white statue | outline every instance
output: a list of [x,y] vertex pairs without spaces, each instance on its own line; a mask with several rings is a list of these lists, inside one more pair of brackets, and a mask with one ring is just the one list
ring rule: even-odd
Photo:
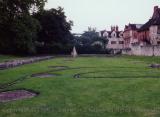
[[77,53],[75,46],[73,48],[73,52],[72,50],[71,54],[73,58],[77,57],[78,54]]

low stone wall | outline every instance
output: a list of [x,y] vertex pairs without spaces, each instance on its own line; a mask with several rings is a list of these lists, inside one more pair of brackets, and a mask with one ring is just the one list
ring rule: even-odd
[[131,50],[125,49],[123,49],[122,52],[123,55],[131,55]]
[[131,55],[141,55],[141,46],[139,46],[135,45],[137,46],[132,46],[131,51]]
[[140,50],[141,49],[140,51],[142,56],[154,56],[154,46],[141,46]]
[[44,56],[42,57],[36,57],[25,59],[14,60],[8,61],[1,63],[0,64],[0,70],[5,69],[11,68],[19,66],[26,64],[30,64],[36,62],[49,59],[53,58],[53,56]]
[[154,55],[156,56],[160,56],[160,46],[154,46]]
[[125,54],[130,55],[145,56],[160,56],[160,46],[159,45],[155,46],[150,45],[144,46],[134,45],[136,46],[132,46],[131,50],[126,51],[128,50],[123,50],[122,53]]

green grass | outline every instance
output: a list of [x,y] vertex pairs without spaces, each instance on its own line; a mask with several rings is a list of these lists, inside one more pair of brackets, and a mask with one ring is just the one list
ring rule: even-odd
[[2,62],[15,59],[20,58],[20,57],[13,56],[9,55],[0,55],[0,62]]
[[[25,77],[25,79],[11,86],[4,89],[0,89],[0,93],[7,90],[23,89],[21,88],[35,90],[41,94],[37,96],[38,97],[5,103],[0,103],[0,117],[160,117],[160,69],[154,69],[147,67],[152,63],[160,63],[160,57],[147,57],[125,56],[121,57],[81,57],[77,58],[73,61],[65,61],[66,58],[54,58],[54,59],[28,65],[26,65],[12,69],[0,71],[0,86],[11,82],[17,79]],[[30,77],[31,74],[46,72],[61,75],[51,78],[34,78]],[[58,70],[55,68],[51,68],[48,66],[68,66],[70,69],[62,70]],[[80,74],[79,78],[73,78],[75,74]]]

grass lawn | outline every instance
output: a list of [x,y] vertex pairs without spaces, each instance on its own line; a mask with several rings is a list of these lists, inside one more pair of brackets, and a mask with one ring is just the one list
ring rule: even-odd
[[[0,92],[11,90],[22,89],[27,89],[35,91],[40,93],[39,95],[33,98],[16,101],[13,101],[5,103],[0,103],[0,117],[160,117],[160,69],[154,69],[147,67],[153,63],[160,63],[160,57],[147,57],[125,56],[119,57],[80,57],[75,59],[59,57],[51,60],[43,61],[38,63],[30,64],[15,68],[1,71],[0,72]],[[45,73],[43,72],[51,74],[58,74],[50,78],[35,78],[31,77],[32,74],[41,73]],[[21,79],[18,81],[14,83],[16,84],[10,86],[6,84],[16,81],[17,79]],[[53,66],[66,66],[66,68],[59,68]],[[1,87],[6,85],[6,87]]]
[[21,58],[19,57],[6,55],[0,55],[0,62],[2,62],[15,59],[17,58]]

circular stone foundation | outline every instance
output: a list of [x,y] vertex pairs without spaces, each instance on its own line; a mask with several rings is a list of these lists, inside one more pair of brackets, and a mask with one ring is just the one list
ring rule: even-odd
[[39,94],[35,93],[25,90],[15,90],[17,91],[13,91],[1,92],[0,95],[0,102],[7,102],[12,101],[25,99],[34,97],[38,95]]
[[39,78],[47,78],[59,76],[57,74],[53,74],[45,73],[40,73],[38,74],[34,74],[30,77]]
[[155,68],[160,68],[160,64],[152,64],[148,67]]

